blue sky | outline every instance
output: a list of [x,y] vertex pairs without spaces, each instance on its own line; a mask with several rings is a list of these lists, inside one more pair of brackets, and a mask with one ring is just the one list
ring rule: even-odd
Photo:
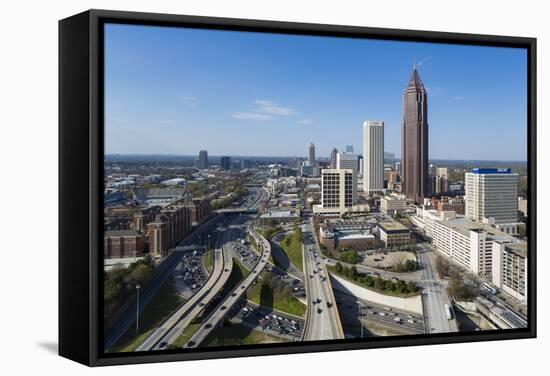
[[283,156],[306,156],[308,143],[315,142],[318,157],[327,157],[334,146],[343,151],[349,143],[361,152],[362,123],[366,120],[383,120],[385,124],[385,150],[400,155],[400,137],[403,91],[410,77],[414,58],[428,94],[428,108],[430,159],[527,160],[527,56],[525,50],[504,48],[253,33],[109,24],[105,31],[105,153],[160,154],[196,155],[203,148],[213,155]]

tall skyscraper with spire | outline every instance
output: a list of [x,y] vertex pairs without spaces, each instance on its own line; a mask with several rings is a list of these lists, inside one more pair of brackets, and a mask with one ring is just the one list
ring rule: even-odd
[[419,202],[429,195],[428,178],[428,130],[427,93],[418,73],[415,62],[411,77],[404,91],[403,98],[403,113],[401,154],[402,164],[402,184],[403,192],[407,198]]
[[315,166],[315,145],[311,142],[308,147],[308,161],[310,166]]

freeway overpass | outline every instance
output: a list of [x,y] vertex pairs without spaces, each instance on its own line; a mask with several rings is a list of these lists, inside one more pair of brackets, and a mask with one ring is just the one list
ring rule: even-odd
[[250,226],[249,231],[259,245],[261,245],[262,251],[257,263],[247,276],[241,281],[215,309],[203,323],[187,343],[186,347],[191,348],[199,346],[206,338],[218,325],[222,323],[227,313],[231,308],[235,304],[240,300],[252,283],[258,277],[265,267],[271,254],[271,248],[269,242],[265,238],[260,235]]

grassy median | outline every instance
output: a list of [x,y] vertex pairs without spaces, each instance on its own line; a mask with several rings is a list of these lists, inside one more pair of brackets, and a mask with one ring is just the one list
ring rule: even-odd
[[203,346],[230,346],[251,344],[284,342],[284,339],[259,331],[251,329],[241,325],[225,324],[225,325],[217,328],[212,331],[204,341]]
[[305,316],[306,306],[293,295],[291,286],[273,277],[272,273],[264,272],[262,275],[262,280],[255,285],[251,286],[247,292],[247,298],[254,303],[298,316]]
[[135,321],[129,326],[126,332],[122,335],[117,343],[112,347],[111,352],[129,352],[134,351],[165,318],[180,306],[185,303],[185,299],[178,293],[174,286],[173,278],[169,277],[159,289],[156,294],[144,308],[139,317],[139,323],[140,325],[139,332],[136,336]]
[[284,237],[282,241],[279,244],[282,249],[292,264],[298,268],[299,270],[303,270],[303,253],[302,249],[303,243],[303,236],[301,231],[295,232]]

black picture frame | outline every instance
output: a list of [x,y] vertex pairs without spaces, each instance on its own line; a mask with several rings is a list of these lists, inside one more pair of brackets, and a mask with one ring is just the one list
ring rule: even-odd
[[[100,10],[90,10],[59,21],[59,355],[89,366],[204,359],[361,349],[529,338],[536,338],[536,96],[536,38],[452,33],[270,21]],[[107,22],[117,23],[293,34],[375,39],[525,48],[527,52],[528,98],[528,213],[529,248],[528,271],[528,325],[527,329],[386,337],[376,337],[366,342],[352,339],[330,341],[293,343],[182,350],[168,350],[156,353],[104,354],[102,350],[102,298],[101,279],[103,268],[101,232],[103,225],[103,102],[102,92],[103,76],[103,40],[102,25]]]

